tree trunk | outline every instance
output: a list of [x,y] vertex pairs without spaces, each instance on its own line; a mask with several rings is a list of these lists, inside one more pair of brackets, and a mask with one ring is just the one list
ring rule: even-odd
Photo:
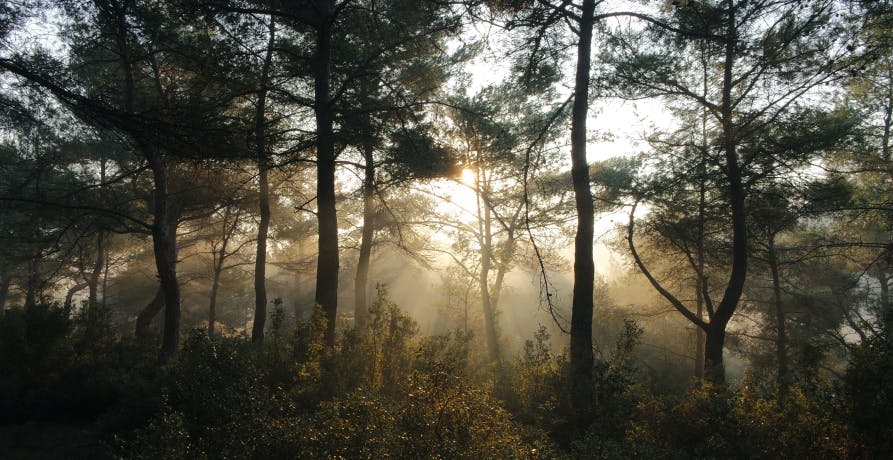
[[135,327],[135,335],[138,340],[145,343],[150,337],[149,328],[153,319],[164,307],[164,293],[160,286],[151,301],[141,310],[137,317]]
[[[695,357],[694,376],[696,380],[700,381],[704,376],[705,361],[704,336],[704,330],[695,324]],[[696,296],[696,313],[699,318],[703,318],[704,294],[703,296],[701,277],[697,277]]]
[[494,308],[498,308],[505,277],[511,264],[515,249],[514,226],[518,218],[514,218],[511,222],[512,227],[506,229],[507,233],[503,248],[498,265],[497,272],[491,293],[491,302]]
[[371,142],[364,146],[365,172],[363,187],[363,226],[355,282],[355,327],[359,330],[365,330],[368,320],[367,287],[372,245],[374,236],[375,222],[374,196],[375,188],[375,172],[373,152],[373,146]]
[[725,328],[736,310],[743,291],[748,265],[747,229],[745,195],[741,170],[737,155],[737,134],[734,128],[732,92],[734,84],[733,71],[735,58],[737,34],[734,5],[728,0],[728,10],[722,95],[720,111],[722,130],[721,140],[725,159],[725,172],[729,181],[728,196],[732,220],[732,265],[726,289],[710,323],[705,350],[706,377],[716,383],[724,383],[725,375],[722,356]]
[[108,280],[110,262],[109,259],[109,249],[106,245],[105,249],[104,262],[104,266],[102,278],[102,297],[101,304],[103,308],[107,307]]
[[577,217],[574,257],[574,279],[570,342],[570,369],[571,401],[579,418],[584,418],[591,411],[593,361],[592,338],[592,327],[594,280],[593,240],[594,236],[594,210],[589,178],[589,170],[586,155],[588,101],[593,17],[595,4],[594,0],[584,0],[579,23],[579,39],[572,113],[571,148],[572,177]]
[[782,300],[777,258],[775,243],[775,234],[769,236],[768,249],[768,260],[772,281],[774,311],[775,309],[776,329],[777,385],[778,387],[778,400],[783,403],[788,391],[790,381],[787,348],[787,337],[784,310]]
[[[89,291],[88,300],[88,307],[90,310],[88,314],[95,312],[99,305],[98,295],[100,279],[105,265],[105,259],[106,253],[104,232],[100,229],[97,233],[97,237],[96,257],[93,269],[88,280]],[[106,178],[106,162],[104,158],[100,162],[100,183],[104,185]]]
[[721,324],[714,321],[709,324],[706,331],[705,350],[705,369],[704,373],[707,380],[713,383],[720,384],[724,383],[725,379],[725,372],[723,360],[723,351],[725,335],[725,324]]
[[212,338],[215,336],[216,320],[217,313],[216,308],[216,303],[220,277],[223,270],[223,266],[226,256],[226,250],[228,239],[228,231],[226,218],[224,220],[224,234],[219,252],[215,255],[212,279],[212,284],[209,299],[208,336]]
[[[489,275],[493,255],[492,246],[492,219],[486,190],[481,189],[480,182],[487,179],[482,177],[481,168],[478,168],[480,173],[476,175],[476,189],[478,196],[478,214],[483,213],[480,228],[481,250],[480,248],[481,263],[479,273],[479,283],[482,306],[484,317],[488,356],[491,362],[498,363],[500,358],[498,333],[496,323],[497,322],[495,305],[492,304],[489,282]],[[483,200],[483,206],[480,205]]]
[[[893,349],[893,305],[890,300],[889,285],[889,272],[886,266],[880,270],[878,277],[881,291],[880,296],[880,313],[883,324],[884,332],[887,339],[887,345]],[[889,263],[889,258],[884,259]]]
[[177,353],[179,345],[180,321],[181,312],[180,303],[180,292],[176,272],[177,254],[176,237],[178,220],[169,203],[166,165],[164,160],[159,153],[149,146],[144,146],[144,150],[153,174],[154,192],[152,235],[156,267],[164,300],[164,318],[162,338],[162,345],[158,359],[160,364],[166,363]]
[[105,236],[101,230],[97,236],[97,252],[94,266],[88,281],[89,295],[88,307],[91,309],[95,309],[99,306],[98,295],[100,280],[105,263]]
[[325,344],[330,349],[334,348],[337,313],[337,300],[339,269],[338,234],[335,195],[335,154],[333,128],[333,109],[330,98],[331,58],[331,33],[334,11],[334,0],[319,1],[319,21],[317,27],[316,54],[311,62],[314,76],[314,106],[317,134],[317,214],[319,231],[318,246],[317,274],[315,302],[323,310],[327,322],[324,337]]
[[263,342],[267,310],[267,296],[265,284],[267,241],[270,219],[270,208],[268,175],[269,163],[266,150],[266,120],[265,116],[269,74],[272,61],[273,49],[275,38],[275,20],[271,17],[269,27],[269,40],[263,65],[255,119],[256,154],[259,174],[259,207],[260,219],[258,227],[254,283],[255,291],[255,311],[252,332],[252,340],[255,344]]
[[67,291],[65,299],[63,304],[63,308],[66,318],[70,316],[72,310],[73,296],[77,293],[88,287],[88,283],[81,283],[73,286]]

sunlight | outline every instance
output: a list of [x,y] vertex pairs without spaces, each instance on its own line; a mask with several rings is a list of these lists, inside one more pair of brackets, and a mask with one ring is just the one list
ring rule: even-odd
[[470,186],[474,186],[475,177],[475,173],[472,169],[468,168],[464,168],[461,173],[460,181],[464,184]]

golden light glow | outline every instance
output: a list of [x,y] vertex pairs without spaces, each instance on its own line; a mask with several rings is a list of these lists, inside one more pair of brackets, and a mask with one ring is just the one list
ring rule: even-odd
[[472,169],[468,168],[464,168],[462,171],[460,180],[463,184],[471,186],[474,184],[475,177],[475,173]]

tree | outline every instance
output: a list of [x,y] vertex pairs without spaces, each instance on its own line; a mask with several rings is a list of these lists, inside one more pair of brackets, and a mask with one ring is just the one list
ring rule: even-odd
[[[471,263],[463,265],[465,271],[477,268],[477,285],[483,313],[489,360],[499,363],[502,358],[499,347],[498,318],[499,301],[506,275],[515,267],[518,257],[518,247],[523,243],[525,231],[532,231],[559,224],[564,214],[564,203],[560,196],[562,191],[544,187],[540,190],[532,185],[544,180],[551,172],[546,169],[556,162],[553,145],[558,135],[558,121],[567,115],[563,104],[552,107],[530,99],[510,84],[488,86],[474,97],[462,96],[455,99],[449,114],[453,130],[454,143],[459,145],[461,165],[469,174],[463,173],[463,185],[474,191],[475,207],[464,211],[473,217],[471,224],[456,224],[456,232],[468,232],[467,236],[456,238],[457,243],[465,240],[474,250],[454,244],[454,249],[464,253],[477,252]],[[551,94],[546,92],[539,96],[547,100]]]
[[783,145],[775,149],[762,149],[760,134],[777,125],[778,120],[797,112],[802,101],[820,90],[821,85],[834,81],[846,60],[839,42],[852,38],[836,34],[844,29],[832,21],[836,5],[829,1],[811,2],[809,9],[797,4],[780,5],[727,0],[720,2],[692,2],[676,6],[661,19],[667,27],[652,27],[634,33],[634,37],[651,40],[630,41],[630,36],[617,37],[609,59],[615,72],[605,80],[624,97],[661,96],[694,104],[709,115],[707,130],[711,166],[722,174],[722,192],[727,205],[730,266],[721,297],[713,308],[707,300],[708,322],[701,320],[652,276],[630,245],[638,266],[656,289],[678,310],[706,333],[705,357],[708,379],[719,382],[724,380],[722,355],[726,328],[741,300],[748,271],[747,194],[750,183],[772,173],[790,159],[801,158],[805,146]]

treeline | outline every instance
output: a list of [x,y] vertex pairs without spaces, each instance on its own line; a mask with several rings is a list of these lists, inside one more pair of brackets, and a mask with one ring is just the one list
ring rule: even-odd
[[[318,1],[282,2],[97,0],[89,2],[11,2],[0,7],[0,122],[0,314],[4,399],[10,420],[69,418],[101,420],[102,432],[123,436],[103,448],[112,455],[158,457],[473,457],[638,456],[674,458],[804,456],[885,457],[891,450],[893,311],[889,291],[893,260],[891,205],[893,105],[893,7],[885,0],[649,2],[623,5],[600,1]],[[639,151],[596,163],[591,109],[602,102],[649,99],[672,116],[673,127],[649,132]],[[392,285],[409,265],[446,267],[435,296],[421,298],[422,279],[413,279],[419,303],[440,305],[441,336],[417,337],[418,327],[382,294],[372,301],[373,280]],[[553,332],[570,337],[566,353],[552,351],[546,328],[514,358],[503,327],[520,302],[508,280],[524,271],[539,282],[540,303]],[[604,287],[595,274],[596,217],[621,214],[611,245],[632,269]],[[505,82],[468,74],[486,61],[505,69]],[[617,283],[643,287],[655,297],[627,304]],[[727,384],[729,352],[747,368],[735,385]],[[659,338],[665,357],[657,364],[642,334]],[[666,319],[663,327],[647,325],[654,315]],[[572,280],[565,285],[560,276],[572,264]],[[572,260],[560,258],[572,239]]]

